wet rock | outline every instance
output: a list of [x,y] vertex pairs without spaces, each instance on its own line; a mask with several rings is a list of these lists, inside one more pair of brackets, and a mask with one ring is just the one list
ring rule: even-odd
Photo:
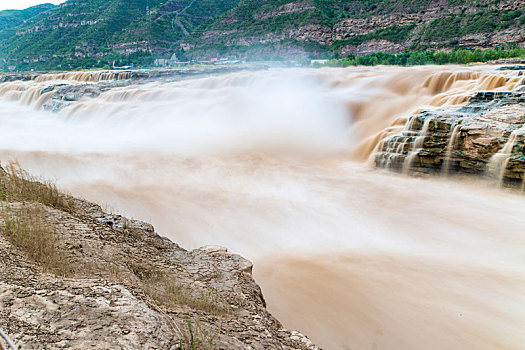
[[[525,137],[518,131],[525,126],[525,87],[521,86],[513,91],[501,92],[477,92],[464,107],[453,109],[444,108],[437,111],[419,113],[411,117],[402,133],[383,140],[375,157],[375,163],[377,167],[385,168],[412,173],[463,173],[493,176],[499,176],[489,168],[489,164],[494,155],[503,149],[512,134],[516,133],[507,162],[501,164],[502,169],[495,171],[503,175],[501,181],[510,184],[521,184],[525,174]],[[425,123],[429,124],[427,131],[423,130]]]
[[524,70],[525,72],[525,65],[514,65],[512,66],[507,66],[499,67],[498,70]]
[[64,84],[52,85],[45,88],[40,93],[54,91],[50,98],[42,105],[43,109],[48,111],[57,112],[77,101],[83,98],[96,98],[101,94],[114,88],[125,86],[128,83],[121,81],[117,81],[113,82],[103,82],[92,84],[72,85]]

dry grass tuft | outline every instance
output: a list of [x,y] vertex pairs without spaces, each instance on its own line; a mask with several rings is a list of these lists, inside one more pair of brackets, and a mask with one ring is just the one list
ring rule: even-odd
[[37,202],[47,206],[66,211],[70,209],[69,203],[66,197],[60,193],[55,185],[49,182],[38,182],[38,179],[32,177],[18,166],[14,164],[9,164],[4,171],[0,169],[0,200],[11,202]]
[[213,344],[214,340],[214,336],[209,332],[202,327],[199,319],[195,318],[194,320],[188,319],[185,326],[180,332],[179,349],[184,350],[213,350],[214,348]]
[[60,241],[57,236],[54,225],[45,221],[45,210],[36,206],[22,206],[22,208],[14,210],[2,210],[0,217],[3,221],[3,235],[14,245],[19,248],[31,259],[41,265],[44,271],[53,273],[57,275],[66,276],[70,275],[73,271],[69,265],[65,263],[65,257],[59,246]]
[[0,213],[0,218],[3,222],[3,235],[14,245],[21,249],[28,257],[41,265],[45,272],[51,272],[62,276],[70,275],[72,271],[68,264],[64,264],[65,256],[61,251],[59,245],[60,241],[55,231],[55,225],[45,220],[46,213],[44,208],[31,204],[25,204],[25,202],[33,202],[40,203],[46,206],[67,211],[70,207],[67,198],[59,193],[55,185],[48,182],[41,183],[14,164],[10,164],[4,169],[0,167],[0,201],[15,202],[23,202],[22,207],[18,209],[12,209],[7,205]]
[[187,306],[193,309],[203,311],[209,314],[218,315],[225,315],[230,312],[228,304],[222,296],[214,290],[208,288],[200,291],[194,290],[183,285],[174,279],[174,277],[161,271],[157,268],[144,264],[136,264],[131,266],[131,270],[143,283],[143,291],[158,304],[167,307],[175,307],[183,305]]

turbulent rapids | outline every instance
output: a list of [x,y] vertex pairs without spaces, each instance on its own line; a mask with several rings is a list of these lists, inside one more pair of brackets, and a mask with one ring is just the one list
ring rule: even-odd
[[[325,349],[517,349],[525,345],[525,214],[525,197],[520,193],[525,175],[523,77],[519,71],[488,66],[269,70],[183,78],[135,79],[132,73],[69,73],[26,77],[0,83],[0,161],[14,161],[33,174],[54,180],[65,190],[155,225],[157,230],[188,249],[218,243],[255,261],[255,278],[261,285],[270,311],[288,327],[300,330]],[[441,175],[419,177],[405,176],[416,173]]]

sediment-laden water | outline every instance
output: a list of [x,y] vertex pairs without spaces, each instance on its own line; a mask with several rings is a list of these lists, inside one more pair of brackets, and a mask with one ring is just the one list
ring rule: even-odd
[[245,72],[172,82],[157,81],[114,88],[97,97],[76,100],[55,114],[41,108],[54,91],[44,89],[54,84],[89,84],[128,76],[76,73],[39,77],[31,81],[0,83],[0,161],[16,160],[31,173],[56,180],[63,189],[130,216],[152,222],[161,233],[189,249],[209,244],[221,244],[255,262],[255,279],[261,284],[270,310],[288,327],[299,329],[325,349],[519,349],[525,342],[525,197],[516,192],[499,189],[488,182],[472,178],[415,178],[371,168],[370,160],[384,138],[403,131],[412,112],[464,104],[475,91],[509,91],[516,88],[522,79],[517,73],[482,67],[366,68]]

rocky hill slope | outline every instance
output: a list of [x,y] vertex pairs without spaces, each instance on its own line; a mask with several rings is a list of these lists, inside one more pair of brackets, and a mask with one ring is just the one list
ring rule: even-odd
[[0,38],[5,37],[0,43],[0,47],[4,53],[4,59],[8,59],[8,64],[15,64],[20,67],[53,68],[72,68],[99,65],[109,65],[118,60],[125,60],[116,64],[139,63],[151,62],[152,53],[162,55],[172,55],[170,48],[202,22],[219,15],[236,5],[238,0],[118,0],[70,0],[57,7],[45,12],[45,16],[32,18],[19,25],[13,24],[9,29],[9,33],[0,32]]
[[22,349],[84,349],[88,348],[157,349],[318,349],[301,333],[285,330],[268,312],[260,289],[251,276],[252,264],[240,256],[228,253],[224,247],[206,247],[188,252],[166,238],[159,236],[149,224],[106,213],[97,205],[60,194],[54,186],[33,181],[18,169],[11,167],[7,172],[0,168],[0,309],[0,328]]
[[110,64],[114,61],[151,64],[155,58],[176,55],[182,59],[209,59],[218,55],[235,55],[247,59],[271,59],[357,55],[380,51],[396,53],[405,50],[448,49],[460,46],[472,48],[494,48],[512,44],[525,45],[525,0],[429,0],[407,1],[377,0],[294,0],[219,0],[115,0],[105,1],[70,0],[59,7],[46,11],[44,17],[28,20],[20,25],[12,24],[8,32],[0,30],[0,46],[4,53],[2,58],[9,64],[23,67],[50,68],[54,67],[71,68]]
[[23,10],[10,10],[0,11],[0,31],[7,29],[16,27],[26,22],[32,18],[38,18],[38,15],[44,12],[55,8],[55,5],[49,4],[42,4]]

